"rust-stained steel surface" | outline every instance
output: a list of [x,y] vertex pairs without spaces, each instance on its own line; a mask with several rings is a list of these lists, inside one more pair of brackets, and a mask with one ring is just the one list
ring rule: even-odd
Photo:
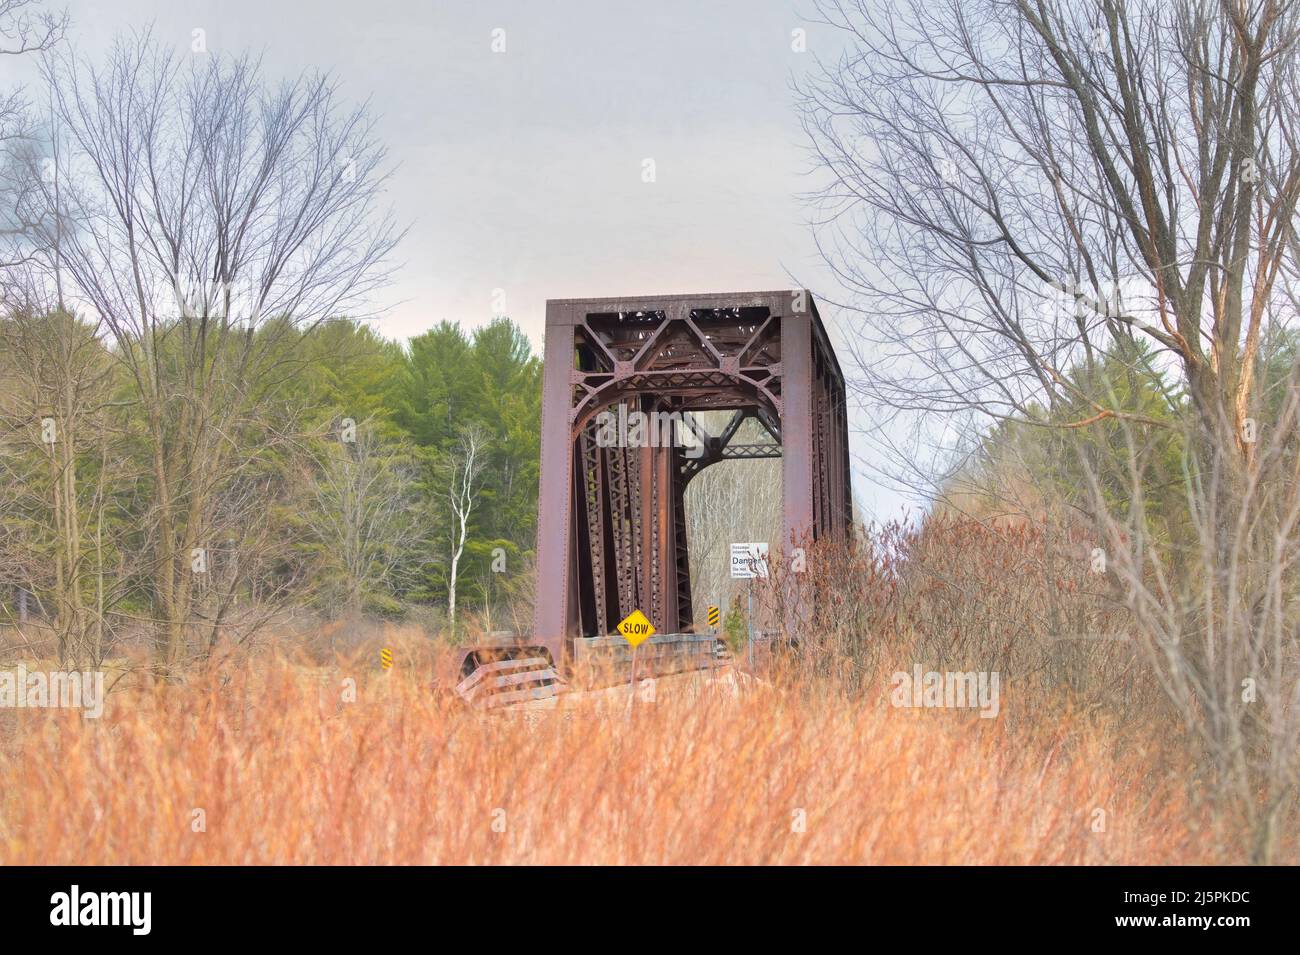
[[[683,495],[687,483],[705,467],[722,460],[776,456],[772,446],[730,444],[743,420],[755,417],[779,445],[783,464],[784,535],[773,551],[800,541],[847,533],[851,520],[846,401],[843,377],[810,293],[804,290],[547,301],[534,641],[547,647],[556,663],[571,659],[573,639],[608,635],[632,609],[641,609],[661,633],[690,632],[692,608]],[[600,412],[678,413],[704,444],[692,457],[678,442],[602,447],[597,435]],[[689,412],[728,409],[735,413],[719,435],[706,435]]]

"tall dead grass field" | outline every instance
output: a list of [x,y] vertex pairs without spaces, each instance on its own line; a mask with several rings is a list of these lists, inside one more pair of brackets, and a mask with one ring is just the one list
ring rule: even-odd
[[307,668],[274,655],[187,682],[114,692],[99,721],[55,709],[0,712],[0,863],[9,864],[1137,864],[1233,861],[1186,790],[1187,767],[1151,734],[1084,714],[1062,697],[1004,686],[998,718],[985,720],[975,711],[897,709],[887,704],[888,673],[880,676],[881,693],[853,699],[814,687],[735,679],[662,681],[653,701],[631,703],[619,691],[568,700],[563,708],[486,716],[430,691],[425,668],[382,670],[370,660]]

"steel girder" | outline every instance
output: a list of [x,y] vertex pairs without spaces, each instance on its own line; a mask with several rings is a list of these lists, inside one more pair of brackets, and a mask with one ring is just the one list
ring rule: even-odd
[[[810,293],[803,290],[769,292],[555,300],[547,302],[534,635],[558,662],[568,658],[573,637],[607,635],[632,609],[641,609],[661,633],[687,633],[693,625],[684,503],[685,484],[705,467],[725,459],[782,457],[784,538],[773,550],[828,536],[846,536],[852,520],[844,379]],[[599,440],[600,413],[662,412],[678,431],[613,443]],[[742,421],[756,417],[777,445],[731,443]],[[690,412],[729,409],[735,413],[719,435],[707,434]],[[689,453],[680,438],[683,430],[693,431],[701,445]]]

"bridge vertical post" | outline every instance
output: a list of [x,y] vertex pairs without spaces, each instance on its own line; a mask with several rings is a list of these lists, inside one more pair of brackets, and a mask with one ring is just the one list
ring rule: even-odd
[[541,457],[536,557],[536,595],[533,636],[550,650],[554,664],[563,665],[564,645],[577,612],[574,597],[577,588],[570,586],[573,555],[574,448],[571,437],[572,375],[574,367],[574,329],[569,310],[559,303],[548,302],[544,342],[543,397],[541,432]]
[[783,489],[783,539],[780,545],[780,558],[786,562],[781,577],[785,589],[785,629],[787,638],[796,638],[806,617],[807,610],[797,598],[798,587],[785,571],[789,568],[790,553],[792,546],[802,546],[810,540],[814,529],[813,489],[815,458],[813,336],[812,318],[807,303],[803,311],[795,311],[796,294],[792,292],[789,300],[783,303],[781,325],[782,398],[781,427]]

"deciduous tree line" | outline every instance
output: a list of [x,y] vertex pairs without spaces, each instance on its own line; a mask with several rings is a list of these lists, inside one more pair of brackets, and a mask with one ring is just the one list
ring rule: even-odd
[[375,292],[389,279],[402,230],[383,200],[390,169],[369,110],[346,105],[328,76],[275,79],[258,59],[176,51],[147,32],[118,40],[103,61],[80,58],[62,39],[67,23],[26,0],[0,0],[0,19],[12,53],[39,57],[40,81],[9,93],[0,112],[0,290],[0,612],[22,641],[77,665],[98,663],[129,632],[147,637],[156,669],[164,675],[253,635],[291,606],[333,615],[400,614],[417,605],[481,609],[506,600],[527,569],[535,510],[539,377],[526,337],[504,317],[469,334],[446,321],[403,346],[383,339],[369,320]]

